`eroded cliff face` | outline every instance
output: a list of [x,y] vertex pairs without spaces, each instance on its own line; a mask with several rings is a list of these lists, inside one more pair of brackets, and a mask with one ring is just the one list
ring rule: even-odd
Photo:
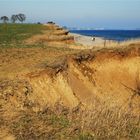
[[30,38],[29,38],[26,40],[25,41],[26,44],[38,44],[36,43],[43,44],[47,43],[51,44],[60,43],[62,46],[63,42],[65,45],[66,43],[69,44],[74,43],[74,37],[71,35],[69,35],[69,31],[58,26],[59,25],[49,23],[44,25],[44,29],[42,33],[43,34],[33,36]]
[[139,72],[140,68],[140,49],[132,48],[127,49],[117,50],[109,50],[89,51],[70,56],[64,59],[55,61],[55,62],[47,66],[45,66],[44,70],[29,73],[24,75],[24,78],[20,79],[10,80],[2,80],[0,89],[1,105],[4,109],[6,107],[7,109],[14,108],[22,109],[30,107],[36,112],[42,109],[47,106],[53,106],[57,102],[58,102],[70,108],[74,108],[80,104],[84,107],[88,107],[92,105],[95,99],[100,102],[105,103],[109,106],[131,107],[132,111],[133,109],[135,113],[140,113],[140,76]]
[[[136,138],[139,138],[139,127],[140,105],[140,50],[139,46],[130,46],[132,47],[117,49],[85,50],[79,53],[62,56],[49,63],[44,63],[44,61],[35,61],[27,71],[19,73],[17,77],[14,76],[16,71],[14,71],[13,77],[7,78],[2,77],[0,81],[0,139],[4,139],[9,138],[10,140],[21,139],[61,139],[62,135],[64,139],[68,138],[71,139],[78,138],[83,132],[87,132],[86,137],[106,138],[107,139],[112,138],[116,139],[116,137],[123,138],[124,136]],[[37,66],[37,68],[33,70],[33,66]]]

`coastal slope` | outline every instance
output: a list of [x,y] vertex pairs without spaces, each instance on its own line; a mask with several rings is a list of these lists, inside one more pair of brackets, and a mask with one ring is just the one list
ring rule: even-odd
[[[80,45],[61,41],[59,45],[54,43],[48,45],[48,40],[46,41],[34,46],[27,45],[26,47],[10,47],[0,48],[0,131],[0,139],[4,140],[8,138],[12,140],[18,139],[22,140],[29,139],[70,139],[68,140],[75,139],[114,139],[118,138],[120,139],[129,138],[137,139],[139,138],[140,114],[140,75],[139,71],[140,69],[140,43],[133,43],[119,47],[106,47],[80,50],[75,48]],[[69,46],[74,45],[75,49],[70,48]]]

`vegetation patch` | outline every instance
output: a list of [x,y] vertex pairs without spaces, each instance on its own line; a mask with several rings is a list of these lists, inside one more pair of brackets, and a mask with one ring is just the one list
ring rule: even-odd
[[43,25],[33,24],[0,24],[0,46],[7,45],[11,44],[10,45],[14,44],[16,46],[18,44],[24,43],[23,41],[28,38],[32,36],[37,34],[41,34],[44,27]]

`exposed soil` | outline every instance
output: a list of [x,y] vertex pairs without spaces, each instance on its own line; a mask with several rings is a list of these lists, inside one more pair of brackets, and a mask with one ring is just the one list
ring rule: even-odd
[[40,139],[73,139],[88,138],[92,139],[96,138],[105,139],[128,138],[132,137],[135,139],[139,138],[140,99],[140,45],[132,45],[120,48],[83,50],[85,51],[73,50],[66,48],[45,47],[39,48],[9,48],[0,50],[0,128],[0,139],[5,140],[5,139],[14,140],[14,139],[21,140],[29,139],[33,140]]
[[26,40],[25,41],[26,44],[33,44],[40,43],[45,44],[43,43],[58,42],[65,43],[69,44],[74,43],[74,37],[71,35],[69,35],[69,31],[66,30],[62,28],[57,25],[53,24],[47,24],[43,26],[46,26],[46,30],[45,31],[45,27],[43,33],[39,35],[32,36],[32,37]]
[[[62,56],[61,52],[61,58],[58,52],[51,54],[51,52],[47,54],[44,49],[35,49],[33,48],[27,51],[24,49],[18,49],[2,50],[1,69],[0,94],[1,117],[6,121],[11,121],[11,119],[19,115],[21,111],[24,111],[29,109],[36,113],[42,111],[48,106],[52,107],[58,102],[64,106],[72,109],[77,107],[80,103],[82,108],[90,108],[91,105],[94,105],[93,102],[96,98],[96,100],[106,104],[109,108],[117,106],[118,107],[124,107],[130,109],[131,107],[131,113],[136,116],[140,114],[140,94],[139,88],[140,82],[139,78],[140,60],[140,50],[139,46],[135,47],[129,47],[131,48],[113,49],[106,49],[95,51],[84,51],[77,54],[70,54]],[[47,64],[41,61],[46,57],[54,55],[55,53],[54,61],[48,61]],[[34,60],[31,63],[31,59]],[[58,55],[59,57],[55,57]]]

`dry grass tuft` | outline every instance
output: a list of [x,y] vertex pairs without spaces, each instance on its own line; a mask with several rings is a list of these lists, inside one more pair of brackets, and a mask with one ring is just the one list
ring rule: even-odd
[[124,47],[128,46],[126,47],[131,46],[129,47],[134,46],[140,45],[140,39],[133,39],[124,41],[121,42],[109,40],[105,40],[103,44],[98,44],[100,45],[94,47],[107,48],[120,48]]
[[132,115],[131,109],[130,109],[123,107],[116,107],[118,106],[112,107],[107,107],[105,103],[101,103],[99,102],[95,104],[92,104],[89,110],[84,110],[82,114],[81,112],[81,123],[82,131],[85,132],[89,132],[93,135],[95,139],[118,139],[139,139],[140,135],[140,116],[136,116]]
[[10,131],[8,132],[13,135],[18,139],[22,140],[29,139],[35,139],[39,140],[46,139],[65,139],[69,140],[74,139],[81,140],[106,139],[110,140],[115,139],[134,139],[138,140],[140,136],[140,116],[134,116],[128,108],[123,107],[121,108],[116,106],[114,107],[109,107],[104,103],[94,100],[90,107],[85,109],[80,105],[71,110],[59,103],[57,103],[52,107],[46,106],[42,111],[36,112],[32,111],[31,109],[20,111],[18,116],[7,122],[3,117],[3,125],[1,125],[1,128],[6,126]]

